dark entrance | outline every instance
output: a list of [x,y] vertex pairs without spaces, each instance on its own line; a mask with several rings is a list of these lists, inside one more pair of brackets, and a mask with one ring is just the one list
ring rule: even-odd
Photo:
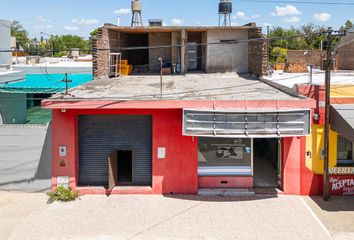
[[147,68],[144,70],[148,70],[149,66],[149,48],[148,50],[149,42],[149,36],[147,33],[141,34],[133,34],[121,33],[121,47],[126,48],[126,50],[122,51],[122,59],[127,60],[128,60],[128,64],[131,64],[134,68],[138,69],[143,68]]
[[133,159],[133,155],[132,151],[128,150],[123,150],[121,151],[117,151],[117,158],[118,162],[117,166],[118,172],[118,184],[121,185],[128,185],[132,184],[132,171],[133,167],[132,165]]
[[254,187],[281,187],[281,173],[280,169],[281,169],[280,163],[279,152],[279,139],[268,138],[270,139],[254,139]]

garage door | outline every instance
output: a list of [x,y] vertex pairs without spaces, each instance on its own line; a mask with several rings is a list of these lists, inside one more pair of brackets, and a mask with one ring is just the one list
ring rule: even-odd
[[108,181],[108,158],[114,151],[123,150],[127,150],[132,151],[132,185],[150,186],[152,179],[152,123],[151,116],[103,115],[83,115],[79,117],[79,186],[106,186]]

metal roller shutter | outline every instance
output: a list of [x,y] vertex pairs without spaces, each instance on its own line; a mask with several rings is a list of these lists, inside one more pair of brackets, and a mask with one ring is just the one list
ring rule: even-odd
[[132,185],[150,186],[152,181],[152,120],[151,116],[111,115],[83,115],[79,117],[79,186],[107,186],[108,180],[108,157],[116,150],[133,150],[133,157],[132,161],[133,165],[132,176]]

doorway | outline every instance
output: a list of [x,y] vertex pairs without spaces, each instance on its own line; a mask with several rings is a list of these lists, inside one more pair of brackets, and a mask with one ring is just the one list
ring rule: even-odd
[[117,163],[118,180],[118,184],[121,185],[131,185],[132,183],[132,173],[133,165],[132,167],[133,157],[133,152],[130,150],[121,150],[117,151],[117,157],[118,165]]
[[253,161],[254,169],[254,187],[262,187],[269,188],[267,187],[281,188],[281,168],[280,147],[280,140],[275,138],[271,138],[267,139],[254,139],[254,163]]
[[205,67],[205,57],[204,57],[206,50],[206,45],[202,44],[205,37],[203,32],[188,32],[188,37],[187,35],[188,41],[188,70],[193,72],[194,71],[203,71]]

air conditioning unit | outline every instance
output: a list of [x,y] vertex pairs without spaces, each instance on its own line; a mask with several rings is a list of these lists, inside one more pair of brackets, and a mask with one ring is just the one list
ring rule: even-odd
[[159,27],[163,26],[163,22],[162,19],[149,19],[149,26],[154,26]]

